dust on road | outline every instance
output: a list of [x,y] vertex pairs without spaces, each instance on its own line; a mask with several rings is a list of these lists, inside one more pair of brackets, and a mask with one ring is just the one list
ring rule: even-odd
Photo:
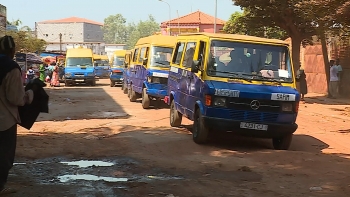
[[[272,149],[270,140],[245,138],[228,135],[220,136],[208,145],[198,145],[193,142],[189,131],[192,122],[183,120],[184,128],[170,128],[169,123],[169,111],[166,107],[144,110],[139,102],[131,103],[118,87],[108,87],[108,81],[102,81],[95,87],[47,88],[50,95],[50,114],[42,114],[30,132],[19,128],[18,146],[15,165],[10,174],[9,185],[18,192],[7,196],[126,196],[163,196],[197,197],[246,196],[264,196],[268,197],[281,196],[333,196],[341,197],[350,196],[350,154],[349,139],[350,127],[349,104],[337,101],[328,101],[321,97],[307,98],[306,103],[301,104],[298,120],[299,128],[295,135],[289,151],[277,151]],[[88,160],[96,163],[84,166],[65,162],[80,161],[84,164]]]

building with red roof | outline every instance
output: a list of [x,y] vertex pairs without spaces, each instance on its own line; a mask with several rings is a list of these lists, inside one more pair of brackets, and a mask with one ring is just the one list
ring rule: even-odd
[[[190,13],[190,14],[168,21],[162,22],[160,27],[163,35],[169,35],[169,31],[172,35],[176,35],[180,33],[190,33],[201,32],[214,33],[214,25],[215,17],[212,16],[202,12],[198,10],[198,11]],[[216,18],[216,33],[222,32],[225,22],[223,20]]]

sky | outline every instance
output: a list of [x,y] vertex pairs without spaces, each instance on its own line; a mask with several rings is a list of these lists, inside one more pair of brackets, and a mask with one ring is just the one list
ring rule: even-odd
[[[9,21],[17,20],[18,19],[22,21],[22,26],[35,27],[35,22],[39,22],[47,20],[55,20],[75,16],[103,23],[104,19],[110,15],[121,14],[127,19],[127,22],[137,22],[140,20],[147,20],[150,13],[160,23],[169,20],[169,6],[165,3],[158,0],[60,0],[56,1],[40,0],[1,0],[1,4],[7,7],[7,17]],[[177,11],[180,17],[195,11],[199,10],[213,16],[215,15],[215,0],[165,0],[170,6],[171,19],[178,18]],[[240,10],[240,7],[234,6],[232,0],[217,0],[217,17],[223,20],[227,21],[232,13]]]

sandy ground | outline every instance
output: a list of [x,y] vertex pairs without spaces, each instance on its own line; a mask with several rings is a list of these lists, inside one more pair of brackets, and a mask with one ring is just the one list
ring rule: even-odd
[[[301,105],[298,120],[299,128],[295,134],[290,151],[280,151],[272,150],[271,140],[244,138],[228,135],[220,136],[208,145],[198,145],[193,142],[189,130],[193,122],[183,119],[184,128],[169,128],[169,110],[165,107],[143,110],[140,103],[131,103],[118,87],[108,87],[108,80],[101,80],[96,87],[47,88],[50,97],[50,114],[41,114],[38,121],[30,131],[19,128],[16,164],[11,171],[8,186],[18,191],[7,196],[20,197],[25,196],[85,196],[89,197],[118,196],[131,196],[144,197],[148,196],[213,197],[240,196],[275,197],[289,196],[294,197],[314,197],[318,196],[345,197],[350,196],[350,133],[350,105],[344,100],[329,100],[319,95],[312,95]],[[110,162],[108,166],[99,166],[98,162],[91,166],[83,167],[61,163],[82,160]],[[64,179],[65,176],[72,176],[70,180]],[[76,180],[79,176],[82,180]],[[98,178],[103,180],[93,180]]]

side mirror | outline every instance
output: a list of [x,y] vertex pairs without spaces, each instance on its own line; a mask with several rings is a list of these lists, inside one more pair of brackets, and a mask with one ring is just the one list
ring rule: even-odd
[[147,65],[148,59],[149,58],[144,58],[142,62],[144,64],[142,65]]
[[200,61],[193,61],[191,67],[191,72],[196,73],[198,73],[199,69]]

